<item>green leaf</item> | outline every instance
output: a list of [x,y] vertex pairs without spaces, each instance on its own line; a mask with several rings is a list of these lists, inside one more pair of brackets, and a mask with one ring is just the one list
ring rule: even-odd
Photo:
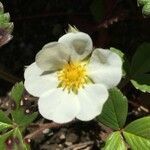
[[15,123],[16,123],[20,126],[26,127],[28,125],[34,121],[38,114],[39,113],[35,112],[32,114],[25,114],[25,110],[24,112],[23,108],[21,108],[12,112],[12,117]]
[[24,140],[22,136],[21,131],[20,132],[19,128],[16,128],[13,133],[13,137],[19,142],[17,143],[15,143],[13,150],[28,150],[29,149],[24,142]]
[[0,131],[4,131],[2,130],[12,128],[12,122],[1,109],[0,112]]
[[[0,13],[0,29],[8,29],[5,31],[8,31],[8,33],[11,33],[13,28],[12,27],[13,27],[13,23],[11,22],[10,21],[10,14],[8,13],[2,13],[4,14]],[[10,24],[11,24],[11,25],[10,26]],[[11,28],[11,31],[10,29]]]
[[143,6],[142,11],[143,15],[149,16],[150,14],[150,1],[148,0],[137,0],[139,6]]
[[98,21],[103,17],[104,13],[104,1],[102,0],[94,0],[91,5],[90,8],[91,11],[95,20]]
[[131,72],[133,76],[138,74],[141,73],[145,73],[150,71],[150,58],[149,60],[150,56],[150,51],[149,53],[150,47],[150,43],[144,43],[140,45],[137,50],[133,57],[131,65]]
[[137,0],[138,4],[141,5],[146,5],[147,4],[149,0]]
[[12,35],[11,35],[13,28],[13,24],[14,23],[10,22],[10,17],[9,13],[4,13],[4,10],[3,5],[0,1],[0,35],[2,40],[0,40],[0,47],[7,43],[12,39]]
[[12,136],[13,132],[13,130],[10,131],[0,136],[0,150],[7,150],[7,147],[6,142],[8,138]]
[[130,145],[131,149],[136,150],[141,149],[145,150],[149,150],[150,148],[150,116],[146,117],[136,120],[132,122],[126,127],[125,128],[123,134],[128,144]]
[[150,2],[147,3],[147,4],[143,6],[142,13],[147,16],[150,16]]
[[9,13],[5,13],[5,14],[0,15],[0,22],[1,24],[6,23],[8,23],[10,21],[10,17]]
[[14,27],[14,24],[12,22],[6,23],[1,23],[0,21],[0,27],[5,29],[2,31],[7,32],[7,34],[12,32]]
[[135,88],[143,92],[146,92],[150,93],[150,75],[145,75],[147,74],[143,75],[140,75],[134,78],[136,79],[132,80],[131,81],[131,82]]
[[110,90],[109,97],[105,104],[104,103],[103,109],[101,114],[97,119],[105,125],[115,130],[118,130],[124,126],[126,120],[128,108],[128,105],[126,97],[122,94],[120,90],[116,88],[114,88]]
[[7,115],[1,110],[0,111],[0,122],[7,123],[7,124],[11,124],[13,122],[7,117],[9,116],[5,116]]
[[136,87],[135,88],[140,90],[144,92],[150,92],[150,51],[149,53],[150,47],[150,43],[143,43],[137,50],[133,57],[131,65],[131,80],[132,84]]
[[19,83],[18,83],[12,88],[11,92],[11,96],[14,101],[15,101],[17,106],[16,109],[11,112],[12,118],[13,118],[13,122],[14,122],[23,128],[27,126],[28,125],[33,122],[33,121],[37,116],[37,112],[36,112],[32,114],[26,114],[24,108],[20,107],[20,103],[24,89],[24,86],[22,82]]
[[13,128],[12,127],[12,125],[6,123],[0,122],[0,132],[4,130],[5,129]]
[[[9,149],[16,150],[29,150],[30,148],[30,146],[24,143],[24,140],[20,131],[19,128],[16,128],[0,136],[0,150],[5,150]],[[11,147],[8,147],[6,141],[10,138],[12,140],[12,144]]]
[[133,134],[137,134],[135,135],[141,136],[145,138],[150,139],[150,116],[146,117],[144,117],[140,119],[138,119],[132,122],[128,125],[125,127],[125,131],[128,132],[132,133]]
[[4,10],[3,5],[0,1],[0,14],[4,13]]
[[148,0],[137,0],[138,6],[143,6],[142,13],[145,15],[150,15],[150,1]]
[[128,143],[132,150],[149,150],[150,148],[150,140],[144,138],[139,136],[137,136],[131,133],[125,132],[123,132],[123,134],[125,138],[127,143]]
[[117,132],[113,132],[108,138],[106,141],[106,143],[104,149],[105,150],[115,150],[113,149],[118,150],[126,150],[127,149],[123,140],[123,137],[122,137],[120,132],[118,130]]
[[2,25],[6,28],[4,29],[9,33],[11,33],[13,30],[14,26],[15,25],[11,22],[7,23],[5,23]]
[[23,82],[21,82],[16,84],[15,84],[11,91],[11,97],[16,103],[16,107],[19,108],[20,102],[23,94],[24,88]]

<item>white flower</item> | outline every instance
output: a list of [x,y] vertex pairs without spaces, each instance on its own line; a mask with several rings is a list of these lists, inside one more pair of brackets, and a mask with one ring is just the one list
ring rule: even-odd
[[108,89],[114,87],[120,82],[122,74],[122,62],[120,57],[116,54],[108,50],[98,48],[93,51],[93,46],[92,41],[89,35],[85,33],[81,32],[72,32],[66,34],[59,39],[58,42],[53,42],[48,44],[43,47],[41,51],[36,55],[36,59],[34,63],[27,67],[24,74],[25,80],[24,84],[27,91],[31,94],[35,96],[39,97],[38,104],[39,111],[42,116],[47,119],[52,120],[58,123],[63,123],[68,122],[76,118],[85,121],[91,120],[101,113],[103,106],[106,101],[108,97]]

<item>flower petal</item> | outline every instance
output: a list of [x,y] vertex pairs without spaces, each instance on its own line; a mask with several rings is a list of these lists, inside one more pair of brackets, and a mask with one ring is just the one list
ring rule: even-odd
[[64,44],[56,42],[52,42],[50,43],[45,45],[42,49],[42,50],[37,53],[36,58],[36,62],[39,68],[43,70],[44,71],[55,71],[61,69],[65,63],[66,64],[69,60],[70,58],[70,48],[69,50]]
[[108,89],[113,87],[117,85],[120,81],[122,76],[122,61],[120,57],[115,53],[110,51],[110,50],[99,49],[95,49],[91,57],[88,67],[88,74],[95,83],[105,84],[105,85]]
[[25,80],[24,84],[25,88],[28,92],[34,96],[37,96],[38,97],[44,93],[53,89],[54,88],[56,88],[58,84],[57,81],[56,73],[54,73],[46,75],[41,75],[42,73],[41,69],[35,64],[37,63],[33,63],[25,69],[24,76]]
[[95,117],[101,113],[103,106],[106,101],[108,97],[108,92],[105,86],[104,86],[100,84],[90,84],[87,86],[85,86],[85,88],[80,90],[78,94],[79,104],[80,102],[80,108],[81,108],[78,114],[77,113],[77,118],[84,121],[88,121],[95,118]]
[[66,92],[68,91],[63,91],[63,90],[58,88],[52,91],[41,96],[38,102],[39,111],[42,116],[47,119],[52,120],[55,122],[60,123],[65,123],[73,120],[78,112],[79,110],[79,103],[77,98],[75,94],[71,93]]
[[81,32],[77,32],[75,33],[68,33],[62,36],[58,41],[59,42],[65,44],[72,50],[71,55],[71,59],[74,60],[82,60],[91,53],[93,46],[92,41],[89,35],[85,33]]

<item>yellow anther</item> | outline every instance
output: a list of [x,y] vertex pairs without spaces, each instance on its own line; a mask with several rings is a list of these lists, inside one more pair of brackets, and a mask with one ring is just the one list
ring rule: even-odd
[[85,84],[87,84],[89,81],[89,79],[87,75],[86,64],[80,63],[69,63],[65,65],[62,70],[58,72],[58,77],[59,83],[58,87],[60,87],[64,89],[64,90],[67,89],[69,93],[70,92],[72,91],[77,94],[79,89],[79,88],[83,88]]

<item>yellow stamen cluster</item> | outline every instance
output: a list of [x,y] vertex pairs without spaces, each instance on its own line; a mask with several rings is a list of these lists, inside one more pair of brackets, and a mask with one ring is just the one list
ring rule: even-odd
[[80,88],[84,88],[84,85],[88,83],[89,81],[89,77],[88,79],[86,68],[86,64],[78,63],[69,63],[65,65],[62,70],[58,72],[58,79],[60,82],[58,86],[58,87],[62,87],[64,90],[67,89],[69,93],[71,91],[77,94],[79,89]]

